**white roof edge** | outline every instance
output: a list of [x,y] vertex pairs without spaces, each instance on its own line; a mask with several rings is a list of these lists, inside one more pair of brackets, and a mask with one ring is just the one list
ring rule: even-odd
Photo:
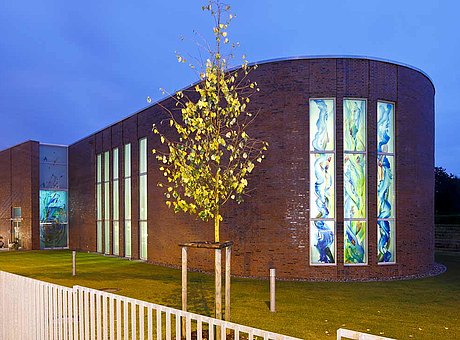
[[[432,79],[426,72],[421,69],[408,64],[384,58],[376,57],[361,55],[309,55],[305,56],[301,56],[283,57],[263,60],[256,62],[250,63],[250,65],[269,63],[273,62],[282,61],[296,60],[311,59],[360,59],[390,63],[396,65],[406,67],[416,71],[422,74],[428,78],[434,87],[434,83]],[[239,68],[238,66],[234,69]]]
[[47,143],[40,143],[42,142],[38,143],[41,145],[48,146],[63,147],[68,148],[68,145],[61,144]]

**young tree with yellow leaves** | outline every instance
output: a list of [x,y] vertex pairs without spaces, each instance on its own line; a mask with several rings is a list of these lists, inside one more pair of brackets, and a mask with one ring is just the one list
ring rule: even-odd
[[[180,116],[167,108],[170,115],[167,124],[177,132],[178,140],[170,140],[160,131],[162,127],[154,125],[153,132],[159,135],[161,142],[167,146],[167,152],[154,151],[166,180],[158,185],[165,187],[166,204],[177,212],[185,212],[196,215],[204,221],[214,220],[214,242],[220,242],[220,223],[222,219],[222,206],[231,199],[241,203],[247,191],[248,179],[256,164],[262,162],[268,143],[248,136],[247,129],[257,114],[249,111],[247,106],[252,95],[259,90],[256,83],[248,79],[249,72],[257,66],[249,66],[243,55],[242,68],[229,72],[228,57],[222,55],[223,48],[234,49],[237,44],[231,44],[228,35],[228,27],[234,17],[230,12],[230,6],[222,4],[217,0],[212,0],[201,9],[209,11],[215,21],[213,29],[216,47],[208,50],[209,56],[200,74],[200,81],[194,88],[195,94],[190,95],[181,91],[175,94],[176,106],[180,111]],[[178,61],[182,63],[186,62],[182,56],[178,55]],[[198,100],[190,100],[192,96],[198,97]]]

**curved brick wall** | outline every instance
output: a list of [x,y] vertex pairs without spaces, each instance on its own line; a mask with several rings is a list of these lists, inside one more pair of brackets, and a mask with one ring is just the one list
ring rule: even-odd
[[[311,58],[268,62],[260,64],[258,69],[252,73],[251,80],[257,81],[261,89],[250,105],[261,110],[251,133],[271,143],[266,161],[259,165],[249,183],[254,190],[242,205],[225,206],[221,240],[234,240],[232,263],[232,275],[267,277],[270,268],[277,268],[277,277],[285,279],[326,280],[380,279],[423,275],[431,271],[434,265],[434,88],[430,80],[420,72],[408,67],[375,60],[354,58]],[[132,143],[133,185],[132,220],[138,220],[138,163],[138,139],[147,136],[149,149],[158,148],[159,143],[151,131],[152,123],[157,123],[165,116],[159,105],[154,105],[74,144],[69,147],[70,247],[91,251],[96,251],[95,202],[95,154]],[[337,241],[336,266],[309,266],[309,98],[336,98],[336,195]],[[368,179],[368,264],[359,266],[343,266],[343,181],[342,100],[348,98],[367,98]],[[396,264],[377,265],[376,185],[377,181],[376,126],[376,109],[378,100],[395,102],[396,204]],[[148,230],[148,258],[150,262],[180,266],[180,242],[214,239],[212,227],[183,214],[175,214],[164,205],[162,193],[155,183],[161,176],[154,157],[149,153],[148,168]],[[189,253],[189,267],[212,271],[214,256],[209,250],[192,249]],[[138,227],[133,223],[133,257],[138,258]],[[123,223],[120,223],[120,250],[123,254]],[[123,221],[123,200],[120,199],[120,217]],[[161,104],[173,106],[171,100],[167,99]],[[122,185],[119,196],[123,197]],[[120,156],[120,170],[123,161]]]

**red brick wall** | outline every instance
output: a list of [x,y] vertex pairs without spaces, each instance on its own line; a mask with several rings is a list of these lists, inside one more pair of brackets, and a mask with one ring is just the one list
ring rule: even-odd
[[[234,241],[232,271],[235,275],[267,277],[270,268],[276,268],[278,278],[327,279],[337,280],[399,277],[422,274],[431,269],[434,263],[433,197],[434,175],[434,89],[429,79],[421,73],[409,68],[389,63],[364,59],[326,58],[278,61],[261,64],[250,78],[259,83],[261,90],[252,100],[251,107],[261,111],[250,133],[270,143],[267,159],[255,169],[249,183],[252,193],[242,205],[230,204],[225,207],[221,239]],[[95,200],[95,155],[126,143],[132,143],[132,241],[133,257],[138,259],[138,139],[147,136],[149,150],[162,147],[151,129],[153,123],[159,124],[166,115],[160,105],[155,105],[69,147],[70,216],[71,246],[79,249],[96,251]],[[337,250],[335,266],[309,266],[309,135],[309,98],[336,97],[337,201]],[[342,133],[342,100],[347,97],[368,99],[368,266],[343,266],[343,186]],[[376,182],[376,109],[378,99],[396,102],[396,192],[397,196],[396,265],[377,265]],[[153,155],[148,153],[148,257],[150,262],[180,266],[180,242],[213,240],[212,226],[187,215],[174,213],[166,207],[161,189],[155,185],[162,177]],[[192,268],[211,271],[214,256],[210,251],[197,249],[189,252],[189,263]],[[123,255],[123,182],[120,177],[120,251]],[[120,175],[123,175],[123,153],[120,147]],[[160,104],[173,108],[173,102],[168,98]]]
[[28,141],[0,152],[0,233],[3,237],[6,246],[7,239],[11,239],[10,230],[12,214],[12,207],[21,207],[23,220],[21,226],[21,238],[23,249],[39,249],[40,246],[39,241],[39,143],[34,141]]

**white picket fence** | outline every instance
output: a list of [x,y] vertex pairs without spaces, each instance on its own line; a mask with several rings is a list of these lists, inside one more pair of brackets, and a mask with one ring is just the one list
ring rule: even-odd
[[110,293],[78,286],[71,288],[61,286],[1,271],[0,272],[0,339],[8,340],[15,339],[25,340],[34,339],[46,340],[121,339],[141,340],[145,339],[188,340],[194,339],[199,340],[206,339],[213,340],[217,338],[217,332],[220,332],[220,338],[225,340],[228,333],[236,340],[241,338],[251,340],[263,339],[298,340],[296,338],[220,320]]
[[379,336],[366,333],[359,332],[341,328],[340,327],[337,331],[337,340],[347,339],[358,340],[395,340],[395,339]]

